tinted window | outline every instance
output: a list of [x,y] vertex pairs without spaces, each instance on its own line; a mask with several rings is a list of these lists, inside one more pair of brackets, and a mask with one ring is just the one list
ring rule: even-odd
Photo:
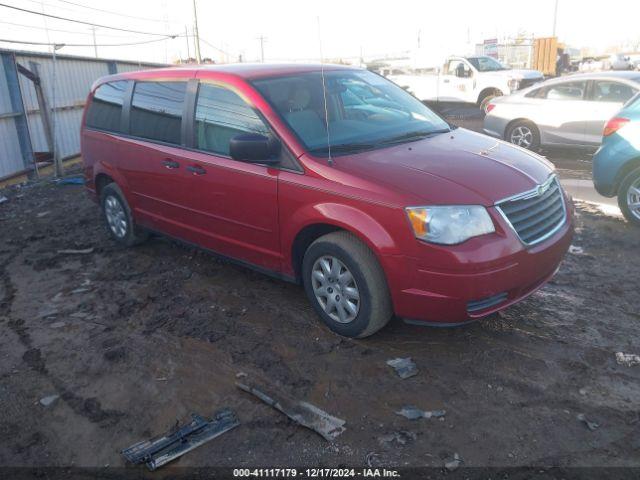
[[203,150],[228,156],[230,139],[237,134],[246,133],[255,133],[268,134],[269,130],[251,107],[242,98],[232,91],[223,87],[206,84],[200,84],[196,106],[195,123],[195,140],[197,148]]
[[593,100],[596,101],[606,102],[625,103],[638,91],[625,84],[611,81],[597,81],[594,83]]
[[135,86],[130,113],[130,131],[131,135],[173,144],[181,144],[181,134],[182,114],[187,82],[137,82]]
[[97,88],[95,92],[87,113],[86,125],[90,127],[108,131],[117,132],[121,132],[121,116],[125,94],[128,82],[126,81],[115,81],[117,82],[106,83]]

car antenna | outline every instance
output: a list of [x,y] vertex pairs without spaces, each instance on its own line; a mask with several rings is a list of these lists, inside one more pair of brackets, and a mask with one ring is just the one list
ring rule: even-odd
[[320,57],[321,74],[323,94],[324,107],[325,117],[325,123],[327,134],[328,160],[329,166],[333,166],[334,163],[332,158],[331,151],[331,143],[330,136],[328,115],[327,98],[325,81],[323,60],[322,41],[321,29],[320,24],[320,16],[317,17],[318,30]]

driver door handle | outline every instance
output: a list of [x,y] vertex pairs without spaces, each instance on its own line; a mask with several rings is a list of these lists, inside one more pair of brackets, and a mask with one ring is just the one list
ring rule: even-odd
[[191,172],[194,175],[201,175],[206,174],[206,170],[200,166],[198,165],[191,165],[186,167],[187,171]]
[[450,80],[448,79],[443,79],[443,83],[450,83]]
[[168,169],[175,169],[179,168],[179,163],[176,161],[170,159],[166,159],[163,161],[163,165]]

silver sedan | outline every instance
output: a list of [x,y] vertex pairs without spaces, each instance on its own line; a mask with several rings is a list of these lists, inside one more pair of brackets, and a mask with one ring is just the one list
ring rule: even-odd
[[538,84],[510,95],[493,99],[487,107],[484,122],[484,132],[488,134],[528,149],[536,149],[540,147],[559,146],[584,147],[594,149],[600,145],[604,126],[607,121],[617,113],[628,100],[640,91],[640,72],[604,72],[603,73],[579,74],[556,78]]

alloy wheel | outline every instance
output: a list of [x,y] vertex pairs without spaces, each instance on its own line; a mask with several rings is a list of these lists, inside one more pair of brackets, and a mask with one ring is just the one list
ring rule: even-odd
[[106,197],[104,204],[104,209],[106,218],[110,229],[117,238],[124,238],[127,233],[127,221],[125,211],[119,199],[114,196],[110,195]]
[[321,307],[330,318],[339,323],[351,323],[356,317],[360,308],[360,294],[355,280],[351,272],[340,260],[333,256],[322,256],[315,261],[311,274],[311,281],[314,294]]
[[527,149],[531,147],[533,140],[533,133],[529,127],[522,125],[515,128],[511,133],[510,139],[511,143],[515,144],[519,146]]
[[629,187],[627,191],[627,206],[631,214],[640,221],[640,178],[637,178]]

